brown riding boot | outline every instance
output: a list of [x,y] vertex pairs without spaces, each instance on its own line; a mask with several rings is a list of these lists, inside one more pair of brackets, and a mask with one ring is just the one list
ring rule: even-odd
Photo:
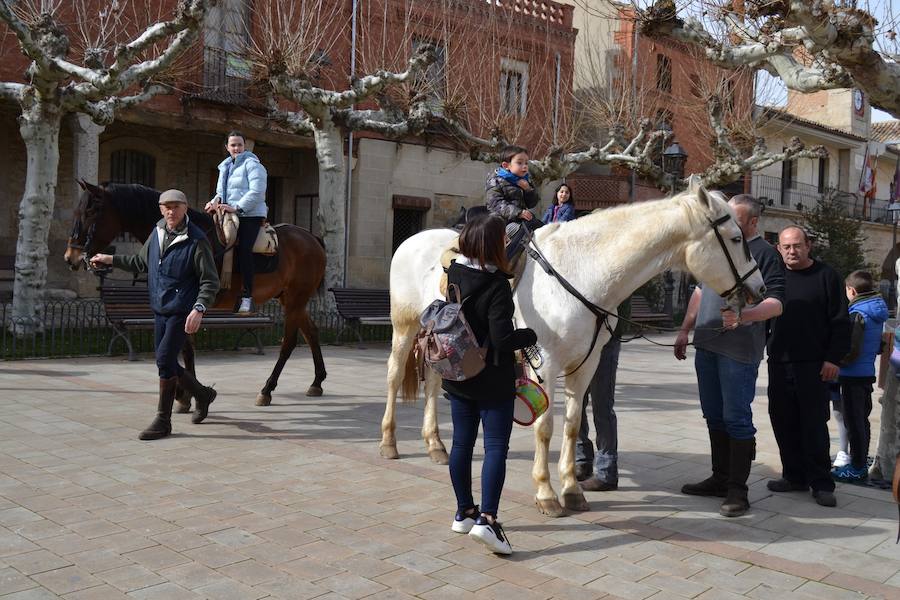
[[214,388],[202,385],[197,380],[191,373],[185,370],[180,378],[182,386],[194,397],[195,403],[195,410],[192,416],[192,423],[199,424],[207,417],[209,405],[213,402],[218,394]]
[[749,510],[748,489],[747,482],[751,469],[752,461],[755,457],[755,438],[741,440],[731,438],[730,443],[730,454],[729,475],[727,483],[727,496],[720,509],[720,514],[727,517],[735,517],[743,515]]
[[730,448],[730,439],[726,431],[709,430],[711,452],[712,476],[698,483],[686,484],[682,487],[681,492],[688,495],[725,497],[727,493],[727,483],[729,476]]
[[171,435],[171,417],[175,396],[178,377],[173,377],[166,379],[160,379],[159,386],[158,412],[156,417],[149,427],[140,433],[139,439],[144,441],[160,439]]

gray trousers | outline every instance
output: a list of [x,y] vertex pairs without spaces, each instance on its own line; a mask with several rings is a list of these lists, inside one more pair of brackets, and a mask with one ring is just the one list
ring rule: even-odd
[[[581,425],[577,442],[575,460],[576,464],[594,464],[595,475],[599,480],[609,483],[618,483],[617,454],[617,420],[614,408],[615,384],[621,344],[619,338],[613,337],[602,349],[600,362],[583,399]],[[587,416],[587,406],[589,396],[596,439],[596,453],[590,438]]]

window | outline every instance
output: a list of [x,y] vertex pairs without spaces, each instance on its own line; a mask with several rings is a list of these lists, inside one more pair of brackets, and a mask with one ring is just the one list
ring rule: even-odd
[[[662,130],[673,131],[672,125],[674,117],[672,111],[665,109],[661,109],[656,113],[655,130]],[[663,159],[663,152],[667,145],[673,141],[674,135],[667,140],[661,137],[656,141],[656,147],[653,152],[654,156],[654,161],[660,168],[664,168]]]
[[447,48],[445,43],[424,38],[414,38],[412,45],[413,55],[423,45],[430,44],[434,47],[435,53],[435,61],[430,64],[423,76],[419,75],[416,80],[417,88],[420,83],[426,89],[430,99],[436,101],[440,101],[444,99],[446,95],[446,58]]
[[[149,154],[134,150],[125,149],[113,151],[110,156],[110,182],[124,184],[137,184],[152,188],[155,187],[155,157]],[[114,242],[135,243],[140,242],[126,231],[115,238]]]
[[424,229],[425,211],[414,209],[407,209],[393,208],[393,215],[392,255],[403,241]]
[[501,111],[507,114],[523,116],[526,111],[528,76],[528,64],[524,62],[502,58],[501,63],[500,86],[500,101]]
[[766,241],[773,246],[778,246],[778,233],[771,231],[765,231],[763,236]]
[[782,161],[782,171],[780,197],[781,205],[788,205],[791,195],[789,191],[796,188],[797,170],[797,160]]
[[672,79],[671,60],[663,54],[657,54],[656,85],[657,89],[664,92],[672,92]]
[[155,158],[151,155],[139,151],[125,149],[113,151],[110,156],[110,179],[111,183],[138,184],[148,187],[155,187]]
[[293,220],[294,224],[307,229],[315,235],[319,234],[318,220],[317,217],[319,200],[318,195],[312,194],[306,194],[302,195],[295,195],[294,200],[294,207]]
[[824,193],[829,181],[829,162],[827,157],[820,157],[818,163],[818,193]]
[[207,93],[222,101],[233,102],[243,98],[250,83],[251,69],[249,61],[244,58],[244,53],[249,42],[250,7],[248,0],[220,0],[218,5],[211,7],[204,27],[204,83]]

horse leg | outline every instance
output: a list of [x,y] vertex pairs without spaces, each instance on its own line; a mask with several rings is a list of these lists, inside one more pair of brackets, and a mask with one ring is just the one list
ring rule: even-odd
[[582,413],[582,403],[588,384],[596,366],[590,359],[578,372],[574,373],[566,378],[564,436],[558,466],[563,504],[566,509],[577,511],[588,511],[590,507],[579,484],[575,475],[575,447],[581,423]]
[[553,517],[565,516],[565,512],[550,482],[549,467],[549,445],[553,430],[553,390],[554,378],[548,378],[549,383],[546,390],[549,402],[548,410],[537,419],[533,427],[535,435],[535,453],[532,476],[536,489],[535,503],[541,513]]
[[321,385],[327,375],[320,345],[318,328],[309,316],[305,305],[300,312],[299,329],[311,351],[313,357],[315,377],[313,382],[308,389],[306,393],[307,396],[315,397],[322,396],[323,392]]
[[[182,348],[182,356],[184,363],[184,369],[192,375],[195,375],[195,352],[193,342],[193,336],[188,336]],[[176,390],[176,405],[174,413],[191,413],[191,395],[186,389],[179,384]]]
[[277,385],[278,379],[286,362],[292,353],[297,344],[298,334],[300,323],[299,311],[292,311],[287,307],[285,307],[285,324],[284,335],[280,349],[278,359],[265,385],[258,394],[255,402],[257,406],[268,406],[271,402],[271,393]]
[[406,393],[413,395],[407,400],[414,400],[418,385],[418,376],[415,370],[415,365],[411,361],[412,346],[415,334],[415,329],[413,325],[405,328],[398,324],[394,324],[392,339],[392,347],[387,366],[387,396],[385,410],[381,424],[382,438],[380,445],[380,454],[383,458],[392,459],[399,458],[395,433],[396,428],[395,415],[396,399],[402,385]]
[[422,434],[429,456],[434,463],[444,465],[449,464],[449,456],[439,434],[437,419],[437,401],[441,386],[441,380],[436,373],[429,369],[426,378],[425,388],[426,400],[423,421]]

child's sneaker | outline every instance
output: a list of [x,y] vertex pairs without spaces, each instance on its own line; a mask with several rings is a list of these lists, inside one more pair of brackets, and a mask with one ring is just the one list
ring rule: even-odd
[[866,480],[868,477],[868,472],[865,467],[858,469],[849,464],[842,467],[837,467],[833,469],[831,473],[834,479],[845,482],[857,482]]
[[500,523],[496,520],[490,524],[482,514],[478,518],[468,534],[486,546],[493,552],[497,554],[508,555],[512,554],[511,546]]
[[470,532],[476,521],[476,516],[480,514],[479,507],[477,506],[470,511],[457,511],[451,526],[452,531],[458,533],[467,534]]
[[837,468],[842,467],[849,465],[851,461],[850,456],[846,452],[842,451],[838,451],[832,466]]

